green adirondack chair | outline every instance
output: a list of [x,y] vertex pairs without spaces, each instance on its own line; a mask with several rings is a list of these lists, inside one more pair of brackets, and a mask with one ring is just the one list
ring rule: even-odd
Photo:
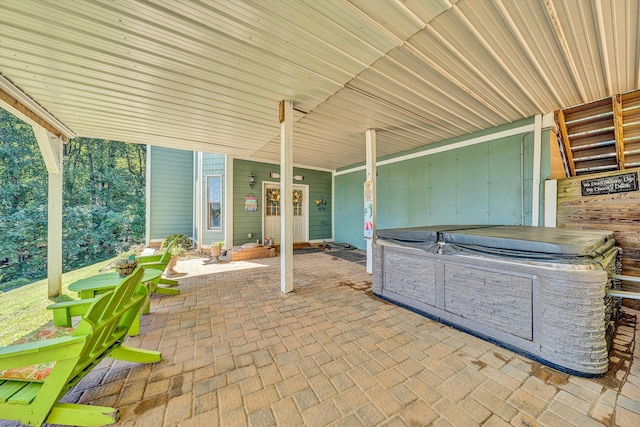
[[122,345],[131,324],[142,308],[146,295],[139,285],[144,269],[138,268],[113,290],[97,297],[75,328],[60,328],[52,327],[35,331],[19,343],[0,348],[0,419],[16,420],[27,425],[38,426],[44,423],[80,426],[101,426],[116,422],[120,416],[116,408],[59,402],[62,397],[102,360],[107,357],[141,363],[154,363],[162,360],[159,352],[133,348]]
[[[163,253],[154,255],[139,256],[135,258],[138,262],[138,265],[148,269],[150,268],[165,271],[171,259],[171,250],[177,240],[176,238],[168,244]],[[180,293],[179,289],[172,288],[179,284],[176,280],[165,278],[161,276],[157,282],[153,284],[154,286],[150,289],[150,293],[155,293],[167,295],[176,295]]]

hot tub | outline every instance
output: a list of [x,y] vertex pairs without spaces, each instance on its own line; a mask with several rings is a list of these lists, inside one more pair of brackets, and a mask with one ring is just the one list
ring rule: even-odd
[[603,231],[514,226],[477,226],[435,226],[399,229],[378,230],[374,251],[373,292],[380,297],[505,347],[560,370],[579,376],[600,376],[608,369],[608,348],[614,331],[619,303],[604,294],[611,285],[609,275],[619,270],[619,252],[611,232]]

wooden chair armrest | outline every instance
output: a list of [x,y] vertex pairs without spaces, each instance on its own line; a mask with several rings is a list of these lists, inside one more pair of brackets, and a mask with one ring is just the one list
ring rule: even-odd
[[53,311],[53,322],[55,326],[64,326],[71,327],[72,323],[71,318],[77,316],[81,316],[85,314],[90,305],[94,302],[96,298],[89,299],[60,302],[50,305],[46,308]]
[[146,270],[152,269],[159,270],[163,273],[168,263],[161,262],[157,262],[155,263],[147,263],[140,265]]
[[0,348],[0,370],[9,369],[36,364],[73,358],[78,356],[84,347],[87,336],[68,336],[20,344],[15,344]]
[[150,263],[153,262],[159,262],[162,257],[161,253],[160,255],[152,255],[140,256],[136,257],[136,261],[140,264]]

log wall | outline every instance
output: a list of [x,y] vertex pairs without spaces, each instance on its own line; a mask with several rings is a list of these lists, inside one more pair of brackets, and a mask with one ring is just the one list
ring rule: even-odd
[[[640,168],[586,175],[558,180],[557,207],[557,227],[563,227],[610,230],[614,231],[617,245],[622,248],[622,273],[634,276],[640,276],[640,191],[632,191],[620,193],[582,196],[581,181],[630,173],[640,173]],[[623,284],[623,289],[640,292],[640,285],[628,284]]]

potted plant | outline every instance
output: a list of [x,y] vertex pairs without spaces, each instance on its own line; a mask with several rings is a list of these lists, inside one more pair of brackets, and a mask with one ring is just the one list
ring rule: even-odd
[[215,242],[212,242],[209,246],[212,258],[214,258],[215,261],[219,261],[219,257],[221,253],[222,246],[224,245],[224,241],[219,241]]
[[179,273],[172,269],[175,267],[180,256],[186,252],[186,251],[187,250],[182,247],[173,245],[175,246],[170,249],[171,257],[166,269],[168,274],[171,275],[179,274]]
[[178,233],[174,233],[167,236],[162,243],[160,248],[161,250],[165,248],[174,240],[176,241],[170,252],[172,256],[168,264],[167,265],[166,270],[168,275],[180,274],[172,269],[176,266],[178,258],[188,250],[192,247],[192,243],[191,239],[183,234]]
[[118,259],[116,260],[115,267],[120,277],[125,277],[132,273],[138,263],[135,259],[135,256],[128,253],[124,253],[119,255]]
[[124,277],[132,273],[138,263],[136,260],[136,256],[139,255],[139,247],[131,247],[128,251],[120,252],[117,257],[115,261],[115,269],[118,273],[120,277]]

